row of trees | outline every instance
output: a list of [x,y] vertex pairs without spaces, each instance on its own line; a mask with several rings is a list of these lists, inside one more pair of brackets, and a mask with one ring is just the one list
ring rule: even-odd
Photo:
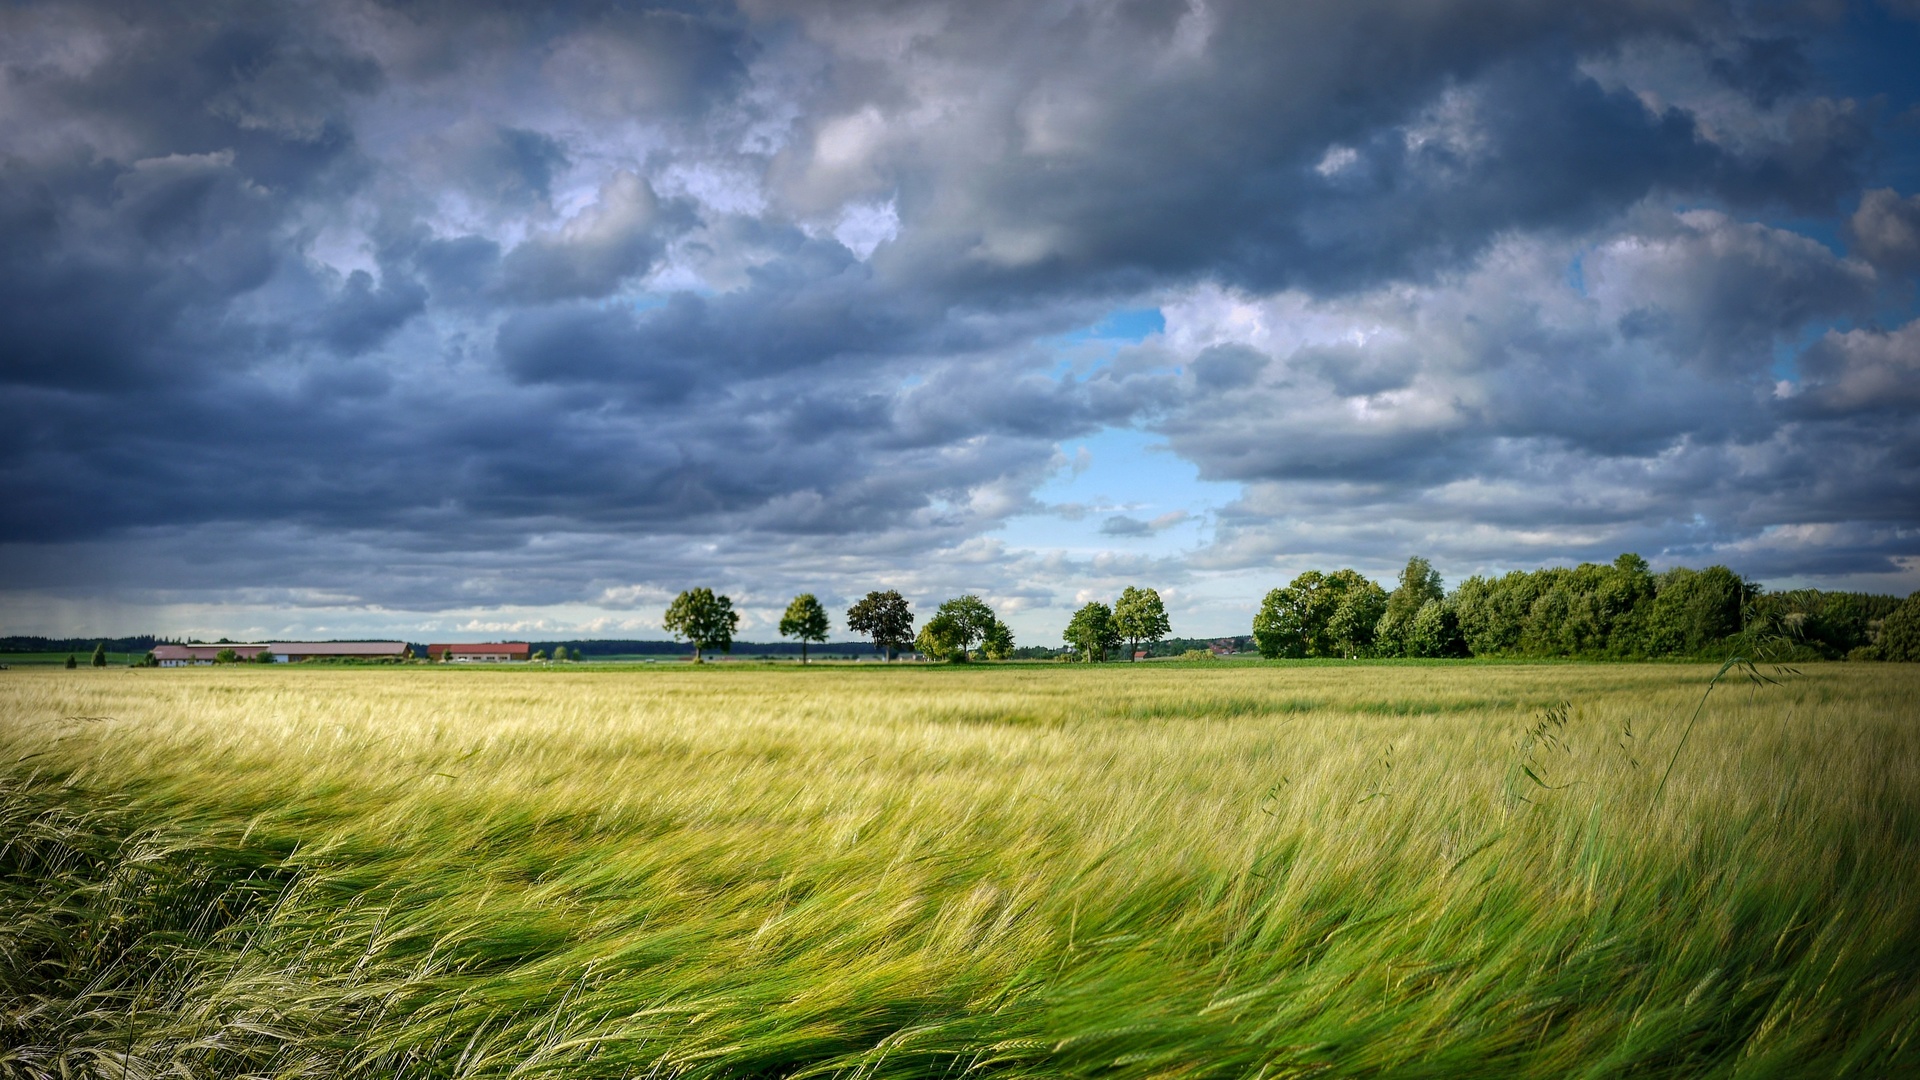
[[[847,629],[870,638],[889,661],[910,645],[929,659],[962,663],[975,656],[1001,661],[1012,656],[1016,646],[1011,628],[977,595],[969,594],[944,601],[915,633],[911,605],[897,590],[872,591],[846,610]],[[1158,642],[1171,632],[1161,596],[1152,588],[1127,587],[1112,606],[1096,600],[1076,611],[1064,636],[1079,658],[1088,662],[1104,661],[1111,650],[1126,642],[1130,658],[1142,643]],[[693,645],[696,664],[704,650],[730,650],[738,619],[730,598],[703,587],[684,591],[668,606],[664,628]],[[802,643],[802,663],[806,662],[805,644],[825,642],[831,629],[828,613],[813,594],[801,594],[790,603],[779,623],[779,634]]]
[[1904,641],[1908,622],[1920,627],[1920,595],[1903,603],[1896,597],[1808,590],[1768,594],[1725,567],[1677,568],[1656,575],[1639,555],[1623,554],[1610,563],[1515,572],[1493,578],[1469,577],[1450,593],[1425,558],[1411,558],[1391,593],[1352,569],[1307,572],[1267,595],[1253,624],[1256,647],[1266,657],[1359,657],[1533,656],[1631,658],[1704,655],[1723,650],[1739,638],[1766,639],[1777,652],[1799,658],[1920,659],[1920,647],[1910,657]]
[[[931,659],[964,662],[975,652],[989,659],[1007,659],[1015,648],[1013,633],[978,596],[970,594],[943,602],[915,635],[911,605],[898,591],[872,591],[845,612],[848,630],[869,637],[890,662],[898,652],[912,646]],[[730,651],[739,620],[730,598],[703,587],[683,591],[668,607],[663,626],[678,639],[692,643],[697,664],[704,650]],[[825,643],[832,628],[827,611],[812,593],[795,596],[778,623],[779,634],[801,642],[803,663],[807,662],[807,643]]]

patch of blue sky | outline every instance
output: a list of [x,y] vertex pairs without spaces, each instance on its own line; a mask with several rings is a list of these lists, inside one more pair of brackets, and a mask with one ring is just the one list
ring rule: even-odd
[[1087,555],[1105,552],[1165,556],[1193,550],[1210,540],[1216,510],[1241,495],[1240,484],[1200,480],[1197,467],[1170,451],[1156,435],[1129,428],[1110,428],[1088,438],[1067,441],[1059,445],[1066,462],[1034,492],[1037,499],[1056,510],[1012,518],[994,534],[1013,548]]
[[1849,326],[1826,321],[1806,325],[1791,339],[1778,341],[1774,346],[1771,373],[1777,381],[1799,381],[1798,358],[1809,348],[1831,330],[1846,330]]
[[1569,260],[1565,273],[1565,281],[1568,287],[1583,298],[1588,295],[1584,272],[1584,260],[1586,253],[1584,250]]
[[1093,324],[1066,333],[1039,338],[1034,344],[1057,353],[1057,360],[1052,373],[1056,379],[1092,370],[1110,362],[1120,348],[1139,343],[1165,330],[1165,319],[1159,307],[1119,308]]
[[1166,325],[1163,313],[1158,307],[1143,307],[1116,310],[1091,326],[1060,336],[1065,341],[1097,340],[1124,343],[1137,343],[1154,334],[1163,333]]

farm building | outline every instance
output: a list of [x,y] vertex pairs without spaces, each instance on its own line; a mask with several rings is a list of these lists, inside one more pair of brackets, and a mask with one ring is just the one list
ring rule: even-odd
[[503,643],[455,644],[429,644],[428,649],[429,657],[434,660],[461,663],[488,663],[525,661],[529,659],[530,644],[523,642]]
[[399,659],[405,657],[407,648],[405,642],[277,642],[246,644],[223,643],[211,644],[158,644],[152,651],[159,667],[211,665],[222,650],[232,650],[239,661],[253,661],[263,652],[270,652],[278,663],[317,659],[369,659],[384,658]]
[[253,660],[263,651],[269,650],[270,646],[265,644],[243,644],[221,643],[217,644],[157,644],[152,651],[158,667],[172,667],[215,664],[216,656],[224,650],[231,650],[239,660]]
[[277,662],[288,662],[319,659],[403,659],[408,655],[406,643],[395,641],[362,641],[358,642],[291,642],[273,643],[269,647]]

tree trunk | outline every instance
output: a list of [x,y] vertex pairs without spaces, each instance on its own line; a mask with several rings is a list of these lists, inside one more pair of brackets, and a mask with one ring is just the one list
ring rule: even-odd
[[701,651],[700,647],[696,642],[694,649],[692,663],[696,665],[701,664]]
[[804,638],[802,641],[802,662],[804,666],[807,662],[807,643]]

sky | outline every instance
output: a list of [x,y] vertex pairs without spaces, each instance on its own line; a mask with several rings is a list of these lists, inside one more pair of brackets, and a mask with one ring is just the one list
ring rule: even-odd
[[0,16],[0,633],[453,639],[663,636],[659,617],[673,594],[703,584],[733,597],[746,640],[769,640],[789,598],[810,591],[836,612],[871,589],[900,589],[919,611],[969,591],[999,609],[1023,644],[1055,644],[1073,608],[1135,584],[1160,589],[1178,635],[1245,634],[1262,595],[1306,569],[1351,566],[1385,582],[1418,553],[1447,579],[1640,553],[1656,566],[1723,564],[1765,585],[1915,591],[1920,567],[1920,0],[1625,0],[818,2],[505,4],[11,2]]

